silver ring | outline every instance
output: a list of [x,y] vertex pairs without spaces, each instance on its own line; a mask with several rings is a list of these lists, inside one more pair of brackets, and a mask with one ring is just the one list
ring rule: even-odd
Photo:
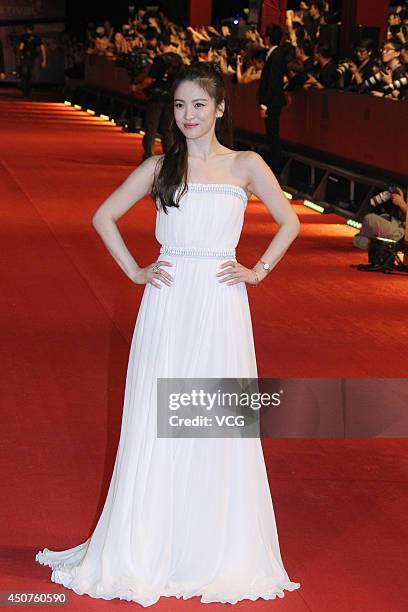
[[152,269],[152,272],[155,273],[159,273],[160,270],[157,264],[155,264]]

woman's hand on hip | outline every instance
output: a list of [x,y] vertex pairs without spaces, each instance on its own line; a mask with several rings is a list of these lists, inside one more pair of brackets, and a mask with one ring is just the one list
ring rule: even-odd
[[233,260],[231,260],[224,263],[219,266],[223,269],[215,275],[220,278],[218,282],[222,283],[224,282],[228,285],[233,285],[241,282],[245,282],[252,285],[258,284],[262,279],[260,272],[256,272]]
[[151,284],[161,290],[161,282],[169,286],[171,286],[174,279],[167,271],[163,269],[163,266],[174,266],[170,261],[159,260],[143,268],[139,268],[133,276],[132,280],[137,284]]

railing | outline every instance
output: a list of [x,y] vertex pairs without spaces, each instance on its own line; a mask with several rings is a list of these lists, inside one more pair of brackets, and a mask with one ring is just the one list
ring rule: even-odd
[[[365,168],[377,171],[383,175],[406,180],[408,173],[406,134],[408,133],[408,102],[376,98],[372,96],[332,90],[300,90],[291,94],[291,103],[283,108],[281,123],[281,136],[285,143],[301,152],[308,154],[315,152],[323,162],[326,156],[333,162],[339,162],[346,167],[349,163],[359,167],[362,172]],[[230,82],[229,86],[233,110],[235,128],[240,131],[259,140],[264,138],[265,133],[263,120],[259,116],[256,96],[258,84],[236,85]],[[89,56],[87,64],[85,85],[118,93],[123,96],[129,94],[129,79],[125,69],[116,67],[113,62],[97,56]]]

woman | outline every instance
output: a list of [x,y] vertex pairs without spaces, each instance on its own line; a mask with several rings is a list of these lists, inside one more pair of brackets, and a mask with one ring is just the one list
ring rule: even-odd
[[[245,599],[273,599],[301,586],[291,581],[282,565],[271,497],[259,437],[159,437],[156,432],[159,425],[156,400],[157,379],[257,378],[250,314],[245,283],[257,285],[279,261],[299,231],[299,222],[270,170],[256,153],[233,151],[221,143],[221,136],[230,119],[222,73],[212,64],[199,63],[186,68],[173,87],[174,119],[174,145],[165,155],[152,157],[143,162],[97,210],[92,222],[114,259],[133,282],[146,285],[131,344],[120,441],[106,503],[93,534],[83,543],[63,552],[40,550],[35,560],[52,568],[52,580],[91,597],[128,599],[149,607],[162,596],[190,597],[201,596],[201,602],[235,602]],[[115,222],[140,199],[151,192],[157,204],[156,236],[161,245],[161,257],[145,267],[138,265],[124,243]],[[269,246],[252,270],[235,259],[235,247],[238,242],[249,191],[263,200],[281,227]]]

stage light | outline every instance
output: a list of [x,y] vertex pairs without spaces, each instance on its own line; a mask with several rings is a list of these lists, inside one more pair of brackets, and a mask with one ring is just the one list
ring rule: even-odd
[[321,206],[315,203],[308,200],[304,200],[303,202],[304,206],[305,206],[314,210],[318,212],[323,213],[325,209]]
[[356,221],[352,219],[348,219],[346,223],[348,225],[354,228],[359,229],[363,226],[362,225],[361,223]]
[[95,111],[94,111],[90,109],[86,109],[86,112],[91,115],[95,115]]
[[141,135],[145,135],[145,132],[143,130],[139,130],[139,134]]
[[80,110],[81,110],[81,106],[76,104],[74,106],[75,109]]
[[114,119],[111,119],[110,121],[111,123],[116,125],[116,123]]
[[292,200],[293,196],[291,193],[284,191],[283,192],[284,194],[288,200]]
[[71,106],[71,102],[66,100],[65,102],[64,100],[64,105],[69,106]]
[[109,121],[109,117],[106,115],[102,114],[101,113],[100,118],[104,120]]

